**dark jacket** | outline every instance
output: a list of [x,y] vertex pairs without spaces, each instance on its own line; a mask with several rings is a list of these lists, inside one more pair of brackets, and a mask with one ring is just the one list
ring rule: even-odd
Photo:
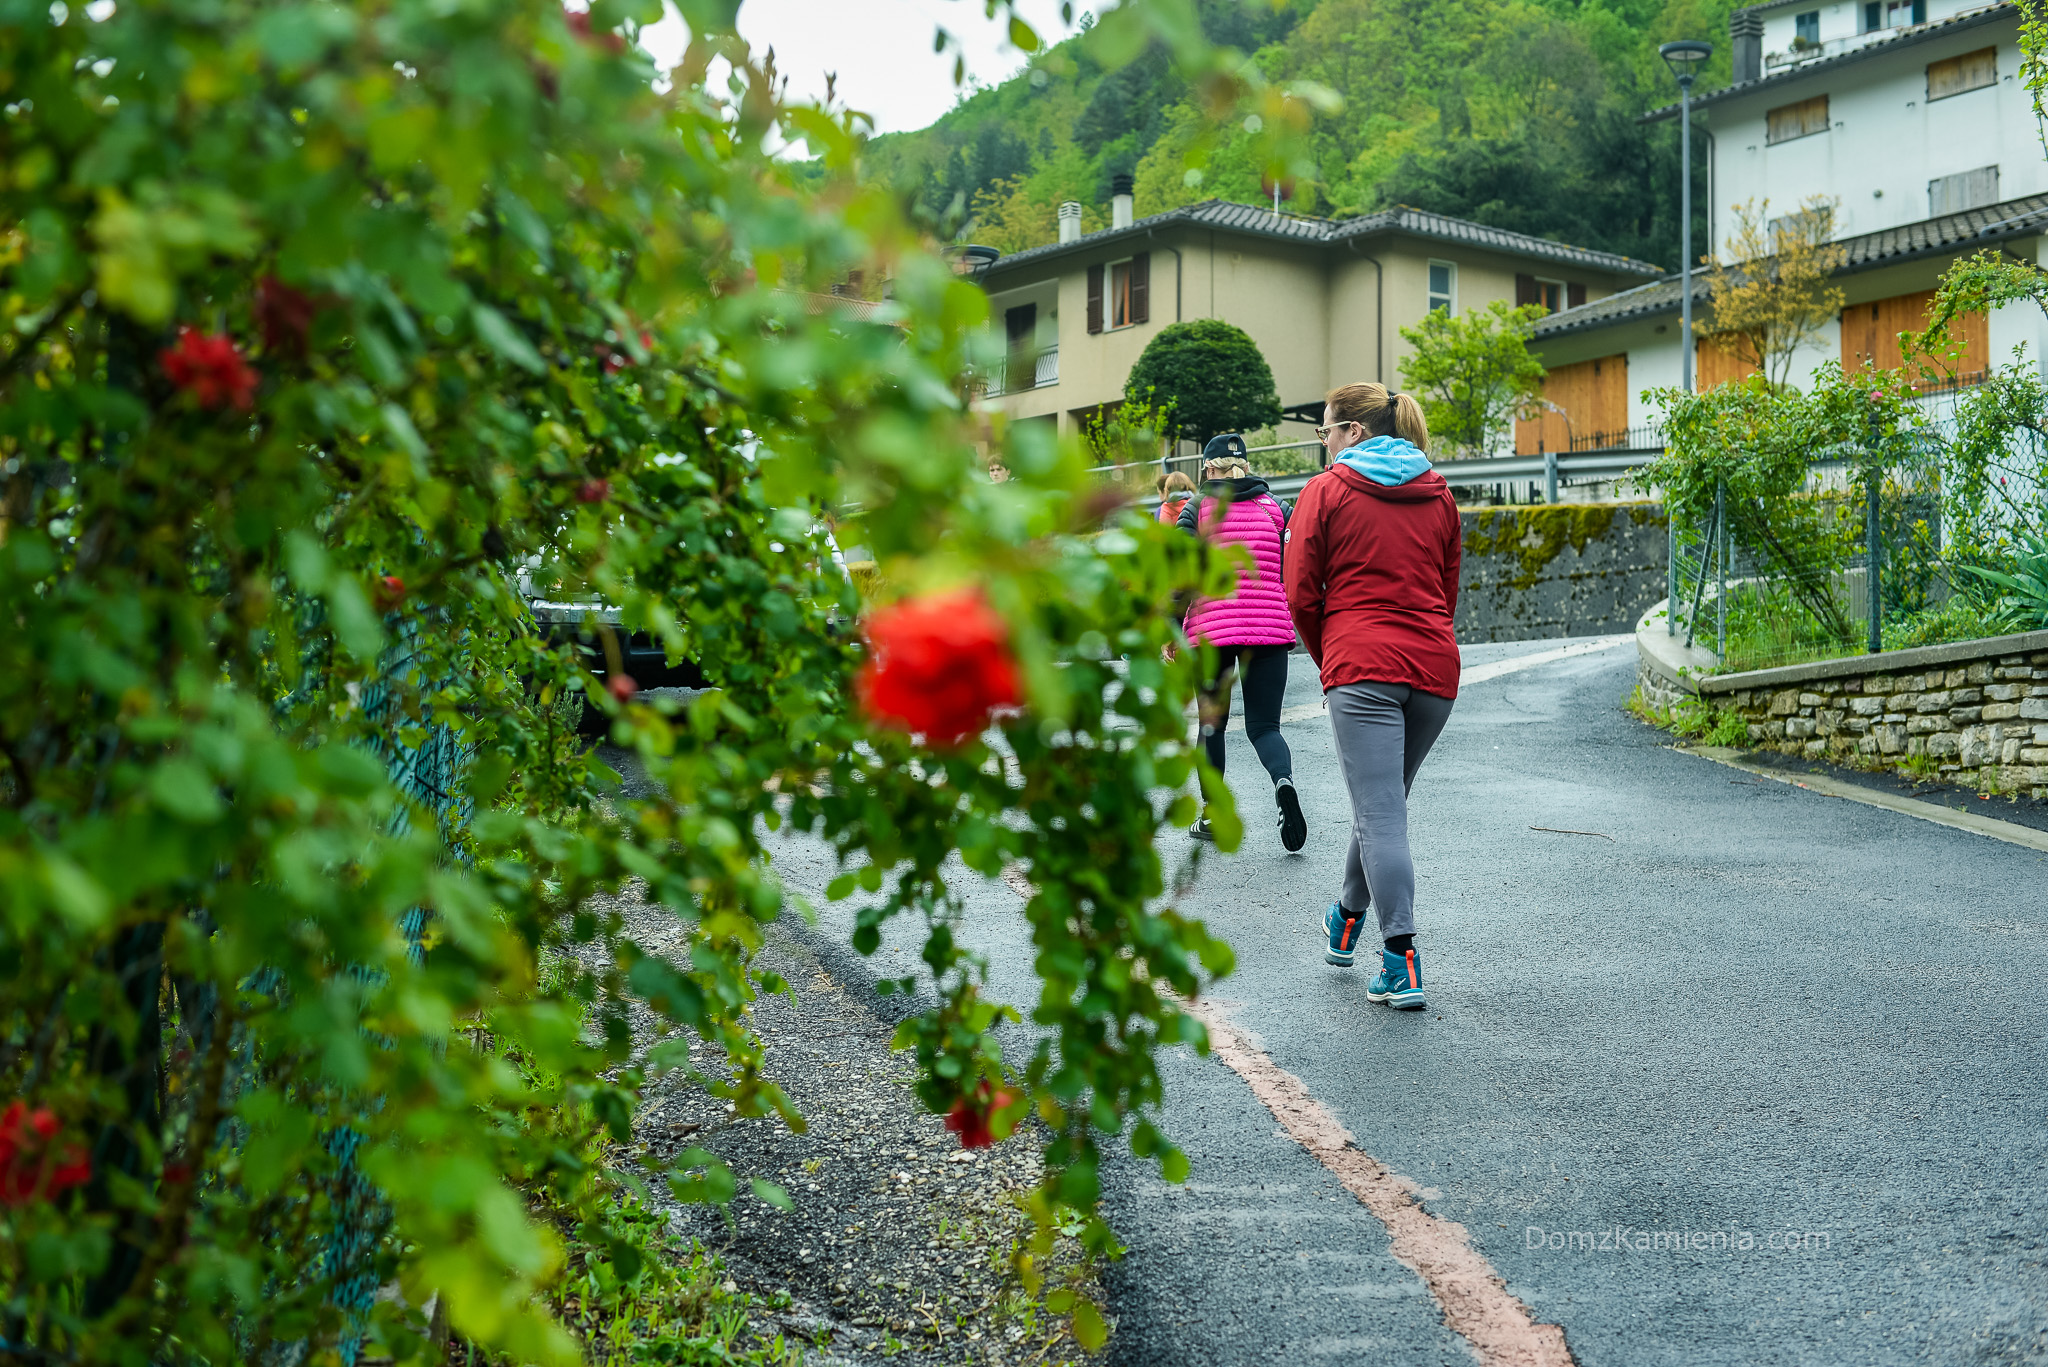
[[1284,569],[1289,606],[1300,640],[1318,664],[1324,689],[1360,682],[1403,683],[1443,697],[1456,697],[1461,663],[1453,629],[1463,533],[1456,504],[1444,479],[1432,470],[1396,487],[1377,484],[1350,467],[1337,464],[1310,481],[1299,499],[1288,533]]
[[[1197,497],[1191,497],[1181,511],[1177,523],[1181,530],[1193,533],[1197,532],[1200,506],[1205,499],[1228,497],[1233,503],[1271,493],[1263,477],[1249,476],[1242,478],[1207,481]],[[1283,513],[1283,525],[1287,517],[1291,516],[1291,509],[1285,501],[1275,498]]]

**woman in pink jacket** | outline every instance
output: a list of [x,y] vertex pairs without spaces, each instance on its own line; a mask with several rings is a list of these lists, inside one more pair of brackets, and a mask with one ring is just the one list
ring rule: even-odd
[[[1183,623],[1190,640],[1216,647],[1220,656],[1215,674],[1203,688],[1199,707],[1205,748],[1212,767],[1221,775],[1225,766],[1225,737],[1234,675],[1242,673],[1246,734],[1273,782],[1280,838],[1287,851],[1299,851],[1306,839],[1306,822],[1292,780],[1291,752],[1280,732],[1279,719],[1287,683],[1288,658],[1296,639],[1281,575],[1288,510],[1270,493],[1264,481],[1250,475],[1242,436],[1230,434],[1213,438],[1204,450],[1207,485],[1200,499],[1189,499],[1177,525],[1218,545],[1244,545],[1253,564],[1242,572],[1235,595],[1223,600],[1197,599]],[[1214,839],[1206,811],[1189,832],[1195,839]]]

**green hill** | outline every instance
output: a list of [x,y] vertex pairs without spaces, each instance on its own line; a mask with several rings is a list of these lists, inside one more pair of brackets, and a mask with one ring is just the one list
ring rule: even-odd
[[[1344,110],[1320,120],[1313,136],[1314,176],[1295,185],[1293,212],[1341,217],[1399,203],[1676,266],[1678,141],[1674,122],[1643,125],[1640,114],[1675,98],[1675,87],[1655,48],[1676,37],[1706,37],[1717,45],[1700,87],[1726,83],[1728,0],[1295,0],[1276,9],[1263,0],[1196,0],[1210,39],[1245,52],[1271,82],[1315,81],[1341,94]],[[1160,49],[1119,68],[1105,70],[1085,32],[1049,49],[1003,85],[974,92],[926,130],[875,138],[866,150],[869,173],[895,183],[938,221],[1007,252],[1055,240],[1058,202],[1079,200],[1088,230],[1106,225],[1110,177],[1132,172],[1139,216],[1210,198],[1264,202],[1247,132],[1233,129],[1194,175],[1184,159],[1203,117]],[[1696,157],[1696,243],[1704,252],[1704,158]]]

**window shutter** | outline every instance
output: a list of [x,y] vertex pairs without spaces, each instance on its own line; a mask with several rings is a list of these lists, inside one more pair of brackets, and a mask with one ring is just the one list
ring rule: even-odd
[[1087,331],[1091,334],[1097,334],[1103,331],[1103,293],[1104,267],[1099,264],[1088,267],[1087,277]]
[[1136,253],[1131,260],[1129,271],[1129,301],[1130,323],[1141,324],[1149,321],[1149,253]]
[[1929,64],[1926,69],[1928,101],[1937,100],[1976,89],[1995,85],[1997,81],[1996,47],[1991,47],[1950,59]]
[[1587,302],[1587,286],[1582,283],[1567,283],[1567,301],[1568,307],[1575,308],[1582,306]]
[[1543,302],[1540,288],[1534,277],[1526,274],[1517,274],[1515,281],[1516,294],[1515,301],[1518,307],[1534,304],[1539,305]]

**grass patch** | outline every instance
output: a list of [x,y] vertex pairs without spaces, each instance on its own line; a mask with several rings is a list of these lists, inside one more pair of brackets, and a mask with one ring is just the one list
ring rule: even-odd
[[1624,709],[1645,722],[1671,732],[1686,741],[1718,747],[1738,748],[1746,746],[1748,739],[1748,722],[1736,709],[1711,705],[1696,697],[1687,697],[1668,709],[1659,707],[1646,698],[1639,685],[1624,702]]

